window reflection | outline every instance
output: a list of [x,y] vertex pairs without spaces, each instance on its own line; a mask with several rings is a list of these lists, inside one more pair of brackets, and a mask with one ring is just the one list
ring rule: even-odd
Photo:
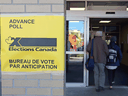
[[83,80],[83,77],[84,65],[83,66],[84,62],[84,54],[65,54],[67,55],[66,62],[66,82],[81,82],[82,84]]
[[69,21],[68,25],[69,23],[67,30],[68,31],[67,34],[68,34],[66,40],[67,38],[66,42],[67,40],[67,50],[65,51],[84,51],[84,22],[82,21]]

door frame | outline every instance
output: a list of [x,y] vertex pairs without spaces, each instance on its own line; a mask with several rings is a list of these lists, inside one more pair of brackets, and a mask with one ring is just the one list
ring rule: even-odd
[[[83,81],[83,83],[66,83],[66,87],[83,87],[88,86],[87,83],[88,85],[88,80],[85,78],[89,77],[87,76],[88,74],[88,70],[85,69],[85,64],[84,66],[87,57],[85,47],[87,46],[84,46],[84,51],[80,51],[76,52],[78,51],[74,52],[66,51],[66,54],[84,54],[84,65],[83,63],[84,67]],[[89,18],[87,17],[81,16],[80,18],[79,16],[77,17],[72,16],[67,18],[66,17],[66,21],[84,21],[84,45],[87,45],[87,42],[89,38],[89,28],[86,27],[89,27]]]
[[[92,18],[128,18],[128,12],[126,11],[116,11],[112,10],[106,11],[108,10],[104,11],[92,11],[94,10],[88,11],[89,10],[83,11],[73,11],[67,10],[66,13],[66,20],[83,20],[81,21],[85,20],[83,21],[87,23],[84,23],[84,45],[87,45],[89,42],[89,19]],[[89,74],[88,70],[85,69],[85,64],[84,66],[84,83],[66,83],[66,87],[85,87],[89,86]],[[88,57],[88,54],[86,54],[86,46],[84,46],[84,64]],[[106,14],[106,12],[115,12],[115,14]]]

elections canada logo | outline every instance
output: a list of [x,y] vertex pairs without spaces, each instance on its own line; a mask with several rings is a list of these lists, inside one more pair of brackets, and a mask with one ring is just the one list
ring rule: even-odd
[[10,36],[6,39],[5,40],[5,41],[8,45],[9,43],[9,51],[48,51],[52,52],[57,51],[57,38],[27,38],[17,37],[15,38]]

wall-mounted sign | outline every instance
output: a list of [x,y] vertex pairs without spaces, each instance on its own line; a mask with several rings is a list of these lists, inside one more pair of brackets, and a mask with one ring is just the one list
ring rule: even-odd
[[1,67],[2,71],[7,72],[22,72],[41,71],[51,71],[64,70],[64,16],[23,16],[18,15],[14,16],[2,15],[1,20],[1,64],[2,66]]

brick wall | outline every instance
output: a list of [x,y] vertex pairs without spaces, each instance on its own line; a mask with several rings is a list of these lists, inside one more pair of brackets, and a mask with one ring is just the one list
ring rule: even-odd
[[24,72],[22,75],[17,73],[17,74],[12,75],[8,74],[2,74],[2,96],[39,96],[37,95],[42,96],[44,95],[45,96],[49,95],[47,96],[52,96],[56,95],[63,96],[64,94],[64,74],[62,73],[47,73],[43,72],[45,73],[37,73],[39,74],[32,73],[26,74],[28,73],[24,74]]
[[13,13],[11,12],[15,13],[14,12],[20,13],[19,12],[21,13],[32,12],[38,12],[43,13],[41,12],[46,13],[52,13],[57,12],[64,13],[64,0],[0,0],[0,9],[1,9],[0,11],[5,13],[6,12]]
[[[64,96],[64,90],[65,86],[64,84],[65,80],[64,76],[64,72],[55,72],[57,73],[52,72],[48,73],[49,72],[34,73],[25,74],[25,73],[22,74],[17,72],[16,74],[10,73],[2,74],[1,80],[2,90],[2,96]],[[58,14],[64,14],[64,0],[0,0],[0,12],[6,14],[6,13],[10,14],[17,13],[49,13],[53,14],[53,15],[57,13]]]

